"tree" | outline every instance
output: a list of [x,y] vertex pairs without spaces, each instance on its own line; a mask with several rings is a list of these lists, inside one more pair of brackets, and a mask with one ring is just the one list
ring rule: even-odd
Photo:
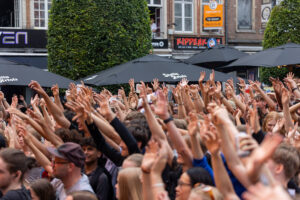
[[111,67],[148,54],[151,47],[151,36],[149,12],[145,0],[54,0],[52,5],[49,23],[48,38],[48,44],[47,46],[49,55],[48,62],[48,69],[53,72],[75,80]]
[[[300,45],[300,0],[283,0],[280,5],[276,6],[272,9],[271,15],[264,33],[263,48],[265,49],[282,45],[288,42],[299,43]],[[288,71],[288,69],[284,67],[280,68],[275,67],[273,68],[261,68],[261,80],[266,83],[269,83],[269,78],[270,76],[282,78],[284,77]]]

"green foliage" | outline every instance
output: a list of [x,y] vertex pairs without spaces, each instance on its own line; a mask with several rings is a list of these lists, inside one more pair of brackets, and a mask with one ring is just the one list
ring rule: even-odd
[[261,81],[268,84],[271,84],[269,80],[270,77],[278,78],[277,77],[281,80],[283,80],[283,79],[286,75],[288,73],[288,69],[285,67],[277,68],[279,67],[275,67],[271,68],[260,68],[260,73]]
[[[271,15],[264,33],[263,47],[265,49],[282,45],[290,41],[291,42],[300,44],[300,0],[283,0],[280,5],[276,6],[272,9]],[[266,82],[264,83],[269,83],[269,78],[270,76],[283,78],[288,71],[286,68],[279,68],[273,67],[275,68],[265,68],[261,69],[261,81]]]
[[151,48],[151,35],[149,13],[146,0],[54,0],[52,5],[49,23],[48,38],[48,51],[49,55],[48,62],[48,69],[53,72],[75,80],[100,71],[136,58],[141,57],[147,54]]

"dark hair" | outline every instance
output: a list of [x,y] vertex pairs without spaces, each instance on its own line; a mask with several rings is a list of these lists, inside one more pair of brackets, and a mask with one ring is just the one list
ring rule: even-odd
[[190,179],[191,185],[193,187],[198,183],[202,183],[206,185],[209,185],[214,186],[213,181],[208,171],[201,167],[195,167],[188,169],[186,172],[188,175]]
[[30,187],[35,193],[39,198],[39,199],[46,200],[55,200],[56,198],[55,190],[54,189],[51,183],[46,179],[38,179],[31,183]]
[[28,171],[28,166],[31,161],[31,159],[29,163],[28,159],[22,151],[16,149],[10,148],[5,148],[0,151],[0,158],[2,158],[5,163],[6,163],[8,171],[11,173],[14,173],[18,171],[21,171],[21,174],[20,181],[22,181],[25,173]]
[[127,127],[128,131],[133,135],[137,142],[141,142],[141,149],[143,149],[147,144],[151,136],[150,130],[146,121],[147,120],[135,119],[129,122],[126,127]]
[[97,148],[95,143],[93,139],[94,138],[89,137],[87,138],[83,138],[80,143],[81,146],[91,146],[95,148]]
[[70,130],[68,129],[62,128],[58,128],[60,129],[55,130],[55,134],[59,137],[61,138],[64,143],[69,142],[70,142],[71,134],[70,135]]

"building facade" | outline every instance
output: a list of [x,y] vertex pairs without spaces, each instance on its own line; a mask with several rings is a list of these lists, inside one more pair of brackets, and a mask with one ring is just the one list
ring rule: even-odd
[[[261,46],[263,36],[264,28],[269,17],[272,6],[276,4],[275,0],[147,0],[150,16],[155,24],[150,26],[154,29],[152,36],[153,53],[163,56],[171,57],[177,59],[186,59],[205,48],[220,44],[233,46],[242,51],[251,53],[263,50]],[[42,58],[47,56],[46,43],[47,45],[46,32],[48,25],[49,11],[51,7],[51,0],[11,0],[7,1],[0,1],[0,56],[21,56],[29,58]]]

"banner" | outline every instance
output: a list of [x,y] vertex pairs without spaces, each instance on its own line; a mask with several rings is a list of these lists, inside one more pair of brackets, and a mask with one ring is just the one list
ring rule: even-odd
[[194,37],[176,37],[174,40],[174,49],[181,50],[192,50],[203,49],[207,47],[212,47],[219,44],[222,44],[222,38],[218,38]]
[[212,1],[208,4],[210,5],[204,5],[203,20],[203,26],[204,30],[218,29],[222,29],[223,25],[223,6],[222,4],[218,4],[216,1]]
[[47,42],[46,34],[46,30],[37,30],[17,29],[0,29],[0,48],[46,48]]

